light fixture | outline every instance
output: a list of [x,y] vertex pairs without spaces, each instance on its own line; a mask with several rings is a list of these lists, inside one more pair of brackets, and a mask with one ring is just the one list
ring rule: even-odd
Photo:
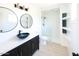
[[28,11],[29,8],[27,8],[21,5],[18,4],[20,3],[14,4],[14,7],[17,8],[18,8],[22,10]]

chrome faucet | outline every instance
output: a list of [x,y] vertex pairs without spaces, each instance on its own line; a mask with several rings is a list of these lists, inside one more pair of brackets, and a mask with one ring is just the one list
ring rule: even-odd
[[19,34],[21,34],[21,30],[19,30]]

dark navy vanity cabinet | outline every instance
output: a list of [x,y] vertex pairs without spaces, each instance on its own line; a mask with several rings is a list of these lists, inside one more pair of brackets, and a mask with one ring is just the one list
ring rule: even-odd
[[2,55],[3,56],[32,56],[36,50],[37,51],[39,48],[39,35],[35,37],[26,42],[19,46],[8,52]]

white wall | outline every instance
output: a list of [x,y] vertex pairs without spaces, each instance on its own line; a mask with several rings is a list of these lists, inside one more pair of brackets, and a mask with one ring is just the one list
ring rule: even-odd
[[[13,38],[14,37],[18,34],[18,30],[22,30],[24,32],[29,32],[30,34],[34,34],[38,35],[40,32],[41,26],[40,28],[40,23],[41,15],[40,10],[37,6],[29,4],[29,8],[28,12],[21,10],[17,8],[14,8],[14,3],[1,3],[0,1],[0,6],[2,6],[8,8],[9,8],[15,12],[18,18],[18,24],[16,28],[9,32],[4,33],[0,33],[0,43],[2,43]],[[26,13],[31,15],[33,19],[33,23],[32,27],[28,29],[24,29],[20,24],[20,16],[21,18],[22,14],[25,14]],[[23,4],[22,2],[21,5]],[[26,6],[27,8],[27,3]],[[12,18],[12,20],[13,20],[13,19]]]
[[[75,15],[74,15],[74,18],[72,19],[73,27],[72,28],[73,30],[72,31],[73,31],[72,39],[73,39],[73,52],[75,52],[75,53],[79,53],[79,4],[77,5],[77,4],[73,4],[73,6],[72,7],[73,9],[72,10],[74,10],[73,12],[74,12]],[[74,8],[76,9],[74,10]],[[75,6],[73,7],[73,6]]]
[[43,36],[47,36],[48,38],[48,40],[58,43],[57,42],[61,41],[60,40],[60,10],[58,9],[50,9],[52,10],[44,11],[42,12],[42,16],[47,18],[45,19],[46,23],[45,21],[45,27],[42,26],[42,34]]

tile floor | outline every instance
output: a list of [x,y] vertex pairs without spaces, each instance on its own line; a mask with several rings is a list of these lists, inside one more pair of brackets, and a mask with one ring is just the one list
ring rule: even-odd
[[33,56],[68,56],[69,55],[67,47],[65,47],[55,43],[48,42],[46,45],[42,44],[40,44],[40,49],[35,52]]

